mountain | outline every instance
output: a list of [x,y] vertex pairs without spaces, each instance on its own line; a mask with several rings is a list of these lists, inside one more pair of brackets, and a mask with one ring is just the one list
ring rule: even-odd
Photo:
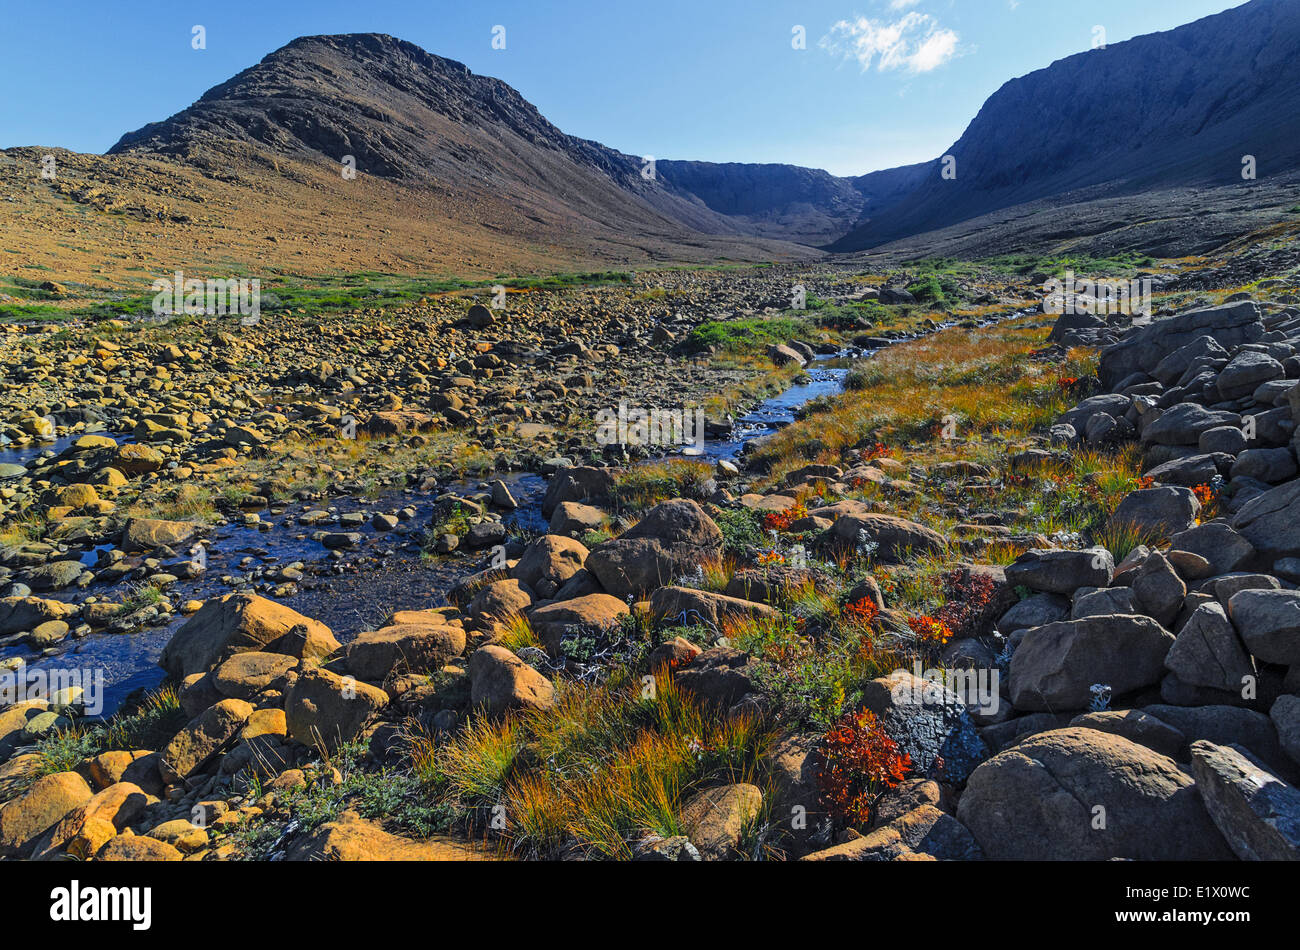
[[561,132],[506,82],[472,73],[465,65],[432,54],[411,43],[381,33],[300,37],[202,96],[195,104],[171,117],[126,134],[109,151],[110,155],[164,155],[199,161],[235,142],[339,167],[345,156],[352,155],[358,172],[455,195],[462,190],[526,207],[559,203],[580,216],[605,225],[656,230],[683,228],[717,234],[741,234],[741,230],[697,201],[641,174],[641,159]]
[[898,200],[919,182],[926,165],[906,166],[855,177],[836,177],[825,171],[783,164],[717,163],[663,160],[657,163],[659,173],[670,184],[702,201],[708,208],[728,218],[736,227],[755,235],[819,245],[828,243],[847,233],[865,214]]
[[[0,151],[0,244],[23,248],[27,266],[100,294],[147,287],[156,272],[184,268],[219,274],[419,273],[476,277],[680,263],[808,260],[827,251],[913,256],[1139,250],[1169,256],[1206,252],[1249,231],[1277,226],[1295,206],[1300,169],[1300,1],[1256,0],[1170,31],[1070,57],[1002,86],[951,148],[957,179],[942,178],[942,159],[848,178],[792,165],[659,160],[652,175],[643,175],[642,158],[558,130],[513,87],[383,33],[311,36],[294,39],[173,116],[124,135],[104,157],[29,146]],[[1242,155],[1256,156],[1259,180],[1241,180]],[[58,176],[44,178],[41,165],[50,153],[57,158]],[[342,175],[347,155],[355,162],[356,177]]]
[[1260,180],[1300,168],[1300,4],[1292,0],[1254,0],[1243,5],[1166,32],[1143,36],[1067,58],[1003,85],[986,103],[948,154],[955,158],[956,180],[944,180],[939,158],[927,165],[921,185],[870,215],[828,249],[853,252],[943,228],[993,212],[1057,196],[1111,198],[1196,185],[1241,185],[1243,155],[1255,155]]

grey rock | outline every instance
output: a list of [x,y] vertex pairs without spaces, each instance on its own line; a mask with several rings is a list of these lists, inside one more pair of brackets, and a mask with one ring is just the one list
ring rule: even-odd
[[1300,860],[1300,790],[1280,780],[1240,746],[1224,746],[1201,740],[1191,744],[1191,767],[1199,793],[1211,818],[1234,853],[1242,860]]

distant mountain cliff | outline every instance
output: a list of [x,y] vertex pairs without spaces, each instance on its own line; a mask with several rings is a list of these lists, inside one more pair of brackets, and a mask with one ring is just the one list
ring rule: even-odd
[[873,214],[829,248],[838,251],[854,251],[947,226],[997,210],[1088,188],[1099,196],[1145,192],[1192,184],[1240,184],[1243,156],[1254,155],[1260,178],[1300,168],[1300,3],[1295,0],[1257,0],[1175,29],[1075,55],[1001,86],[947,153],[955,158],[956,180],[943,180],[938,158],[927,166],[919,186]]
[[210,91],[183,112],[123,136],[109,153],[170,156],[201,165],[219,164],[232,142],[251,148],[270,162],[278,154],[328,165],[352,155],[359,171],[437,194],[470,215],[477,203],[511,207],[535,240],[552,226],[662,235],[668,240],[688,244],[699,234],[804,244],[840,252],[859,251],[977,219],[1002,209],[1162,191],[1187,185],[1240,183],[1243,156],[1253,155],[1260,178],[1300,169],[1300,0],[1256,0],[1173,30],[1074,55],[1006,84],[986,102],[963,135],[947,152],[955,162],[956,179],[942,177],[943,159],[849,178],[791,165],[658,160],[654,177],[642,176],[642,159],[560,131],[512,87],[388,35],[303,36]]

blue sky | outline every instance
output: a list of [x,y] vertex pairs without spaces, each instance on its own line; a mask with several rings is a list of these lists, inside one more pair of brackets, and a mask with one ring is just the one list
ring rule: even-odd
[[[1172,27],[1236,5],[1230,0],[814,0],[797,3],[733,0],[459,2],[360,0],[173,2],[29,2],[10,0],[0,44],[0,147],[39,145],[102,153],[123,133],[185,108],[206,91],[300,34],[388,32],[512,84],[562,130],[635,154],[660,158],[796,163],[850,175],[936,157],[959,136],[986,98],[1005,81],[1089,48],[1098,25],[1109,43]],[[206,29],[206,50],[191,48],[192,26]],[[505,50],[492,49],[493,26],[505,26]],[[792,48],[795,26],[804,27],[806,49]]]

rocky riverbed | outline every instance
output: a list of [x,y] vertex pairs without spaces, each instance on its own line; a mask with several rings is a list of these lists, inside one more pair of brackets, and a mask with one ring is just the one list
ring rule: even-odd
[[[1300,855],[1300,725],[1296,431],[1300,328],[1292,276],[1214,302],[1168,292],[1152,317],[1029,314],[1014,285],[961,287],[996,304],[914,314],[916,279],[901,275],[873,286],[833,272],[802,278],[838,304],[790,336],[731,351],[692,345],[722,300],[746,334],[790,315],[776,296],[792,275],[677,275],[626,291],[621,320],[553,346],[534,362],[460,365],[471,301],[443,301],[402,320],[380,316],[354,365],[307,382],[285,362],[313,363],[311,333],[274,326],[228,370],[211,368],[222,329],[145,352],[96,349],[75,375],[40,354],[71,343],[43,333],[11,363],[7,526],[6,665],[36,672],[74,662],[111,670],[118,715],[96,726],[81,683],[0,707],[0,856],[116,859],[600,857],[645,859],[1279,859]],[[592,443],[594,413],[621,400],[662,407],[651,386],[673,380],[669,406],[703,400],[720,377],[740,384],[712,413],[704,451],[655,460]],[[665,320],[665,294],[707,283],[717,295],[690,318]],[[569,342],[594,355],[591,386],[573,381]],[[413,342],[442,307],[449,311],[429,355]],[[903,308],[885,322],[857,323],[883,299]],[[540,333],[513,325],[501,334],[539,347]],[[114,360],[123,360],[133,386],[113,392]],[[536,304],[549,320],[569,303]],[[41,435],[62,441],[35,455]],[[166,374],[130,369],[148,359]]]

